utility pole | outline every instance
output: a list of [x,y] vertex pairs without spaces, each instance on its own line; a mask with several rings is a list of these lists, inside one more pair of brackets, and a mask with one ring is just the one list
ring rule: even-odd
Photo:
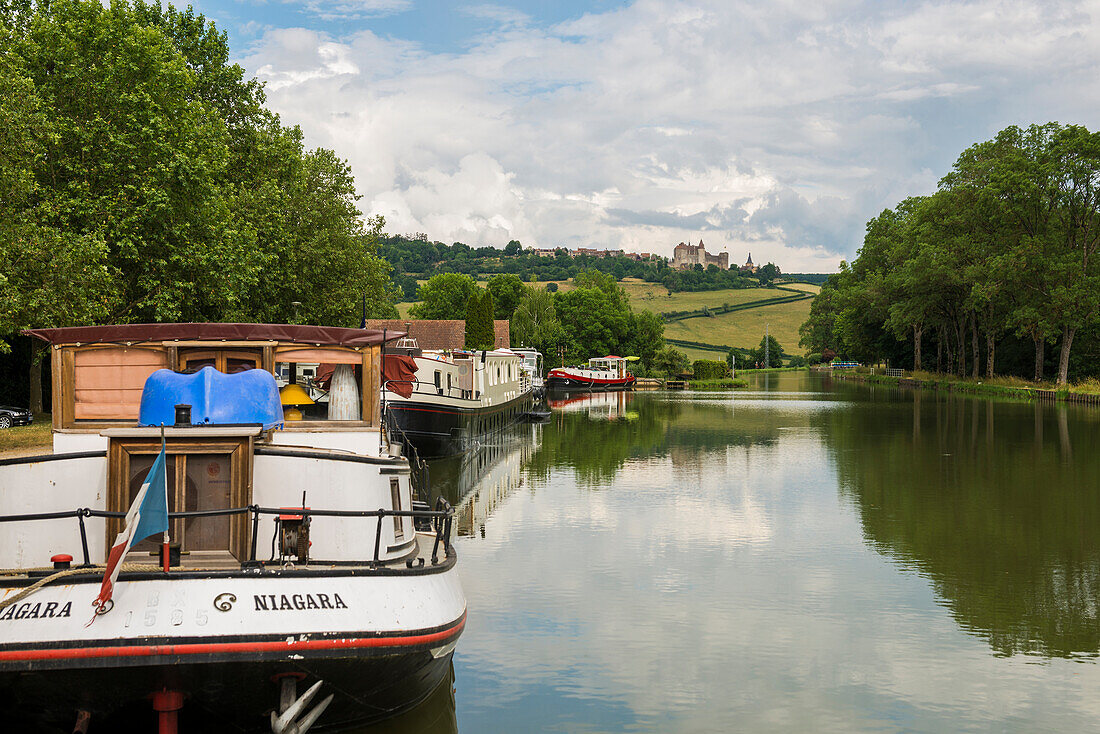
[[769,369],[770,359],[770,349],[769,328],[770,324],[766,324],[765,345],[765,369]]

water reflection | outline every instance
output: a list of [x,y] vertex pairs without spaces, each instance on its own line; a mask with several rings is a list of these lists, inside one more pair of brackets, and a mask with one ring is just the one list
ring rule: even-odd
[[492,477],[517,475],[456,542],[471,616],[455,656],[458,723],[467,732],[560,731],[701,732],[705,731],[1062,730],[1096,727],[1100,670],[1083,656],[1094,653],[1096,553],[1088,533],[1099,509],[1087,491],[1097,480],[1084,449],[1094,437],[1095,415],[1018,403],[998,403],[825,382],[802,373],[763,376],[744,392],[695,394],[638,394],[558,405],[527,451],[506,452],[486,471],[468,473],[474,490],[454,489],[461,502],[483,495]]
[[1100,519],[1100,465],[1093,456],[1075,461],[1074,445],[1093,446],[1097,438],[1097,413],[1067,406],[1005,402],[916,392],[902,394],[899,402],[881,401],[869,409],[825,413],[815,416],[836,463],[841,492],[855,502],[866,538],[877,550],[930,577],[937,593],[963,628],[982,637],[1000,654],[1031,652],[1054,656],[1096,653],[1100,646],[1100,537],[1095,530]]
[[511,427],[494,435],[474,451],[456,456],[429,462],[432,497],[443,496],[455,507],[454,529],[459,537],[485,535],[484,521],[508,495],[524,483],[523,469],[539,448],[542,425],[523,425]]

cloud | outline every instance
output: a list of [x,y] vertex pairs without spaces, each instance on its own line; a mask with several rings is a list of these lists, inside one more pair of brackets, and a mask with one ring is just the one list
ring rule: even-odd
[[412,6],[412,0],[282,0],[289,4],[299,4],[311,14],[323,20],[330,21],[338,20],[343,21],[373,18],[395,14],[409,10]]
[[[1100,54],[1097,2],[953,1],[920,4],[845,0],[820,4],[641,0],[628,6],[547,25],[501,5],[469,5],[462,12],[493,21],[493,27],[453,52],[429,52],[412,38],[392,38],[361,30],[337,37],[300,29],[270,30],[242,62],[268,83],[269,103],[287,121],[301,125],[310,143],[332,148],[350,160],[367,213],[386,213],[390,231],[422,231],[437,240],[500,245],[515,237],[530,246],[588,245],[670,253],[676,243],[709,231],[708,245],[753,250],[755,259],[775,261],[786,270],[831,269],[858,250],[865,221],[906,196],[928,193],[962,149],[1008,125],[1055,119],[1096,127],[1100,82],[1094,73]],[[362,3],[377,12],[398,5]]]

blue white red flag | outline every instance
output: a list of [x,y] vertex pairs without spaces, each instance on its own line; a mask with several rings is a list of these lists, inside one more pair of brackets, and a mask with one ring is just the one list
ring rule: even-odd
[[92,604],[101,610],[111,598],[123,559],[133,544],[157,533],[167,534],[168,528],[167,480],[165,447],[161,449],[126,515],[123,529],[117,536],[109,552],[104,576],[99,595]]

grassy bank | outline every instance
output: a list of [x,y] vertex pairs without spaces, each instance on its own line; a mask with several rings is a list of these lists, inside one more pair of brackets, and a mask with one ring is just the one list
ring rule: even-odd
[[834,372],[832,376],[836,379],[874,384],[898,385],[973,394],[979,394],[1035,400],[1074,402],[1100,405],[1100,380],[1093,378],[1075,384],[1059,386],[1052,383],[1037,383],[1014,377],[1000,377],[975,379],[925,372],[906,372],[903,377],[872,374],[868,371]]
[[0,430],[0,456],[15,456],[39,453],[50,453],[52,449],[51,414],[37,414],[32,424],[28,426],[23,426]]
[[723,378],[725,379],[701,380],[692,380],[688,381],[687,387],[692,390],[717,390],[724,389],[743,388],[748,386],[747,381],[741,379],[731,378]]

